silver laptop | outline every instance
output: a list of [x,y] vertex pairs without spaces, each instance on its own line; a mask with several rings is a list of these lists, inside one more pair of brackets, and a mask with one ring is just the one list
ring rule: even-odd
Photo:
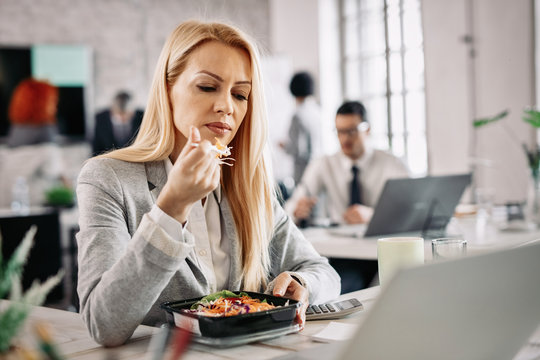
[[444,236],[445,228],[453,215],[454,211],[462,196],[465,189],[471,182],[471,174],[461,174],[459,175],[431,176],[419,178],[403,178],[387,180],[377,203],[371,220],[368,224],[342,225],[327,228],[330,233],[339,236],[377,239],[382,235],[421,236],[428,238],[440,237]]
[[455,208],[459,201],[465,189],[471,183],[471,174],[462,174],[458,175],[432,176],[417,178],[393,179],[387,180],[379,198],[372,217],[364,234],[365,237],[380,235],[421,231],[425,233],[431,231],[443,231],[454,213]]
[[347,360],[357,359],[406,360],[441,360],[470,359],[509,360],[519,351],[540,323],[540,244],[483,255],[467,257],[460,260],[428,264],[424,266],[405,270],[396,275],[380,295],[351,341],[318,346],[307,351],[295,353],[292,358],[299,359],[317,358]]

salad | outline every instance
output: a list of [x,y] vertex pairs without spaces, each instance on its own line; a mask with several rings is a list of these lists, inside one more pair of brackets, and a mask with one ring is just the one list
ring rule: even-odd
[[190,309],[182,310],[193,314],[214,317],[232,316],[268,310],[276,308],[277,306],[268,303],[266,299],[262,300],[256,299],[243,292],[236,294],[228,290],[224,290],[206,296],[192,305]]

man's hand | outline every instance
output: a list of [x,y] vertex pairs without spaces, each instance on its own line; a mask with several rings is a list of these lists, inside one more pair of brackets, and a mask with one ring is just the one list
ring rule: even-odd
[[373,214],[373,208],[362,205],[356,204],[350,206],[345,212],[343,216],[346,223],[351,224],[362,224],[367,223],[370,221]]
[[310,218],[312,209],[318,200],[314,197],[303,197],[299,199],[299,200],[293,215],[297,219],[306,219]]
[[276,277],[273,290],[273,294],[274,296],[290,298],[301,302],[301,307],[297,309],[296,317],[296,321],[300,326],[303,330],[305,323],[306,315],[306,311],[309,304],[309,295],[308,290],[295,280],[287,273],[281,273]]

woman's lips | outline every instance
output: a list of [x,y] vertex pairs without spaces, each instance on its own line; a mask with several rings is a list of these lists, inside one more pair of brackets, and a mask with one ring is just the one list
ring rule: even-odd
[[226,123],[218,122],[212,122],[214,123],[209,123],[205,125],[208,129],[216,134],[221,135],[223,135],[231,131],[231,127]]

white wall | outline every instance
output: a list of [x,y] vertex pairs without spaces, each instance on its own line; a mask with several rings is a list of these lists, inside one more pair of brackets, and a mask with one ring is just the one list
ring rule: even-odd
[[423,2],[423,14],[426,96],[426,125],[428,141],[429,167],[430,174],[439,174],[463,172],[468,171],[469,141],[470,131],[468,121],[471,117],[469,101],[470,97],[467,78],[467,46],[461,39],[466,33],[466,24],[464,2],[459,0],[448,2],[435,0],[431,2]]
[[[468,0],[430,0],[423,3],[426,79],[426,96],[430,173],[437,174],[466,171],[470,168],[469,158],[475,153],[481,164],[477,165],[476,180],[477,186],[495,189],[495,202],[521,201],[525,199],[527,176],[526,160],[520,142],[532,140],[532,129],[521,120],[522,108],[535,104],[534,83],[533,37],[533,10],[532,1],[489,0],[472,0],[472,30],[475,52],[474,60],[469,57],[468,47],[461,38],[470,32],[467,26]],[[494,115],[505,109],[510,109],[510,116],[499,123],[473,130],[472,119]],[[511,129],[517,137],[517,142],[511,139],[504,126]],[[474,67],[474,73],[471,72],[471,63]]]
[[336,0],[318,0],[320,28],[319,36],[320,88],[320,99],[323,122],[324,148],[324,153],[333,153],[339,149],[339,144],[334,131],[335,126],[334,122],[336,111],[343,101],[342,82],[340,70],[341,63],[340,52],[339,34],[340,20],[338,4]]
[[305,70],[313,74],[318,84],[319,72],[319,20],[318,5],[316,0],[269,0],[270,22],[271,48],[273,55],[284,55],[291,59],[293,71]]

